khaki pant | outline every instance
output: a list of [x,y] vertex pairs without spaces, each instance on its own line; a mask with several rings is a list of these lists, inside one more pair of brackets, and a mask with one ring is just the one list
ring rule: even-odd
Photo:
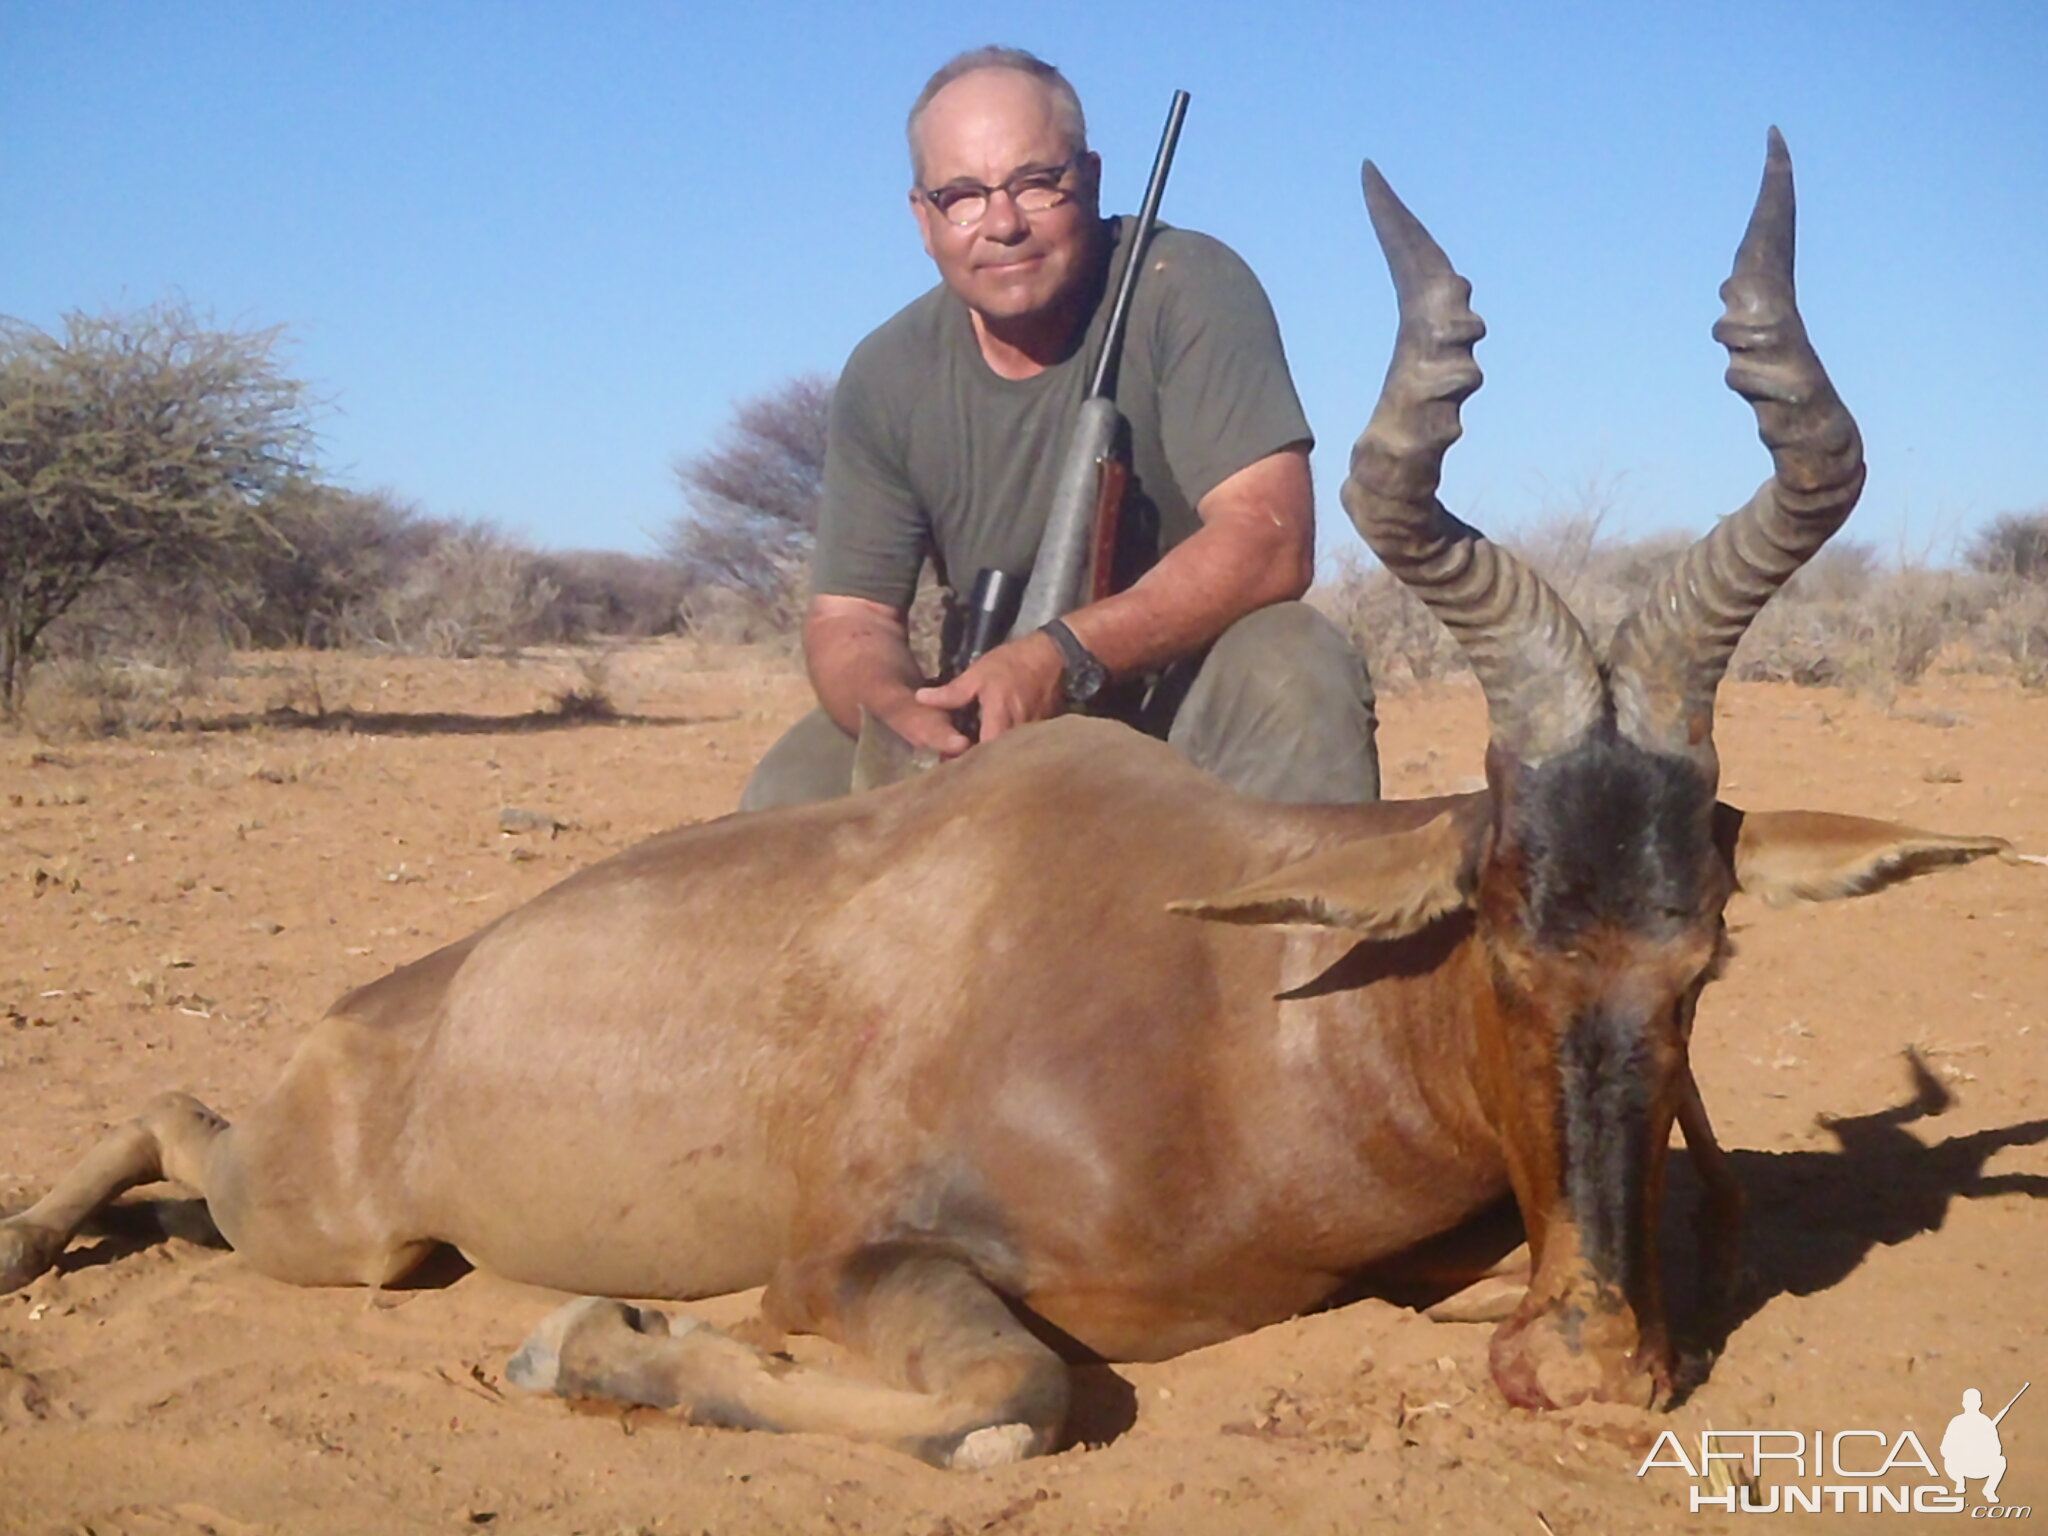
[[[1229,628],[1200,660],[1177,700],[1159,696],[1131,722],[1166,741],[1194,763],[1247,796],[1291,803],[1373,802],[1379,793],[1374,696],[1363,658],[1328,619],[1298,601],[1260,609]],[[748,811],[834,798],[849,793],[856,742],[821,710],[812,711],[770,748],[745,787],[740,807]]]

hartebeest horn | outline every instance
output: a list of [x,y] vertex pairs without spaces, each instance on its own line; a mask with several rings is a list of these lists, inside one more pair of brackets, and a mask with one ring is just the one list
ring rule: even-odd
[[1495,745],[1532,767],[1579,741],[1604,712],[1604,691],[1592,647],[1579,623],[1553,589],[1520,561],[1448,512],[1436,497],[1445,452],[1462,432],[1457,408],[1483,381],[1472,350],[1486,328],[1470,307],[1470,284],[1455,272],[1441,249],[1368,160],[1363,172],[1366,203],[1398,293],[1400,331],[1374,416],[1355,445],[1342,499],[1358,531],[1391,572],[1414,592],[1459,640],[1487,697]]
[[1861,437],[1808,340],[1796,303],[1794,280],[1795,199],[1790,159],[1781,134],[1772,128],[1761,189],[1731,275],[1720,291],[1727,309],[1713,331],[1731,356],[1726,382],[1754,407],[1761,438],[1772,453],[1775,472],[1748,503],[1688,550],[1617,631],[1609,653],[1617,725],[1628,738],[1649,749],[1696,758],[1710,775],[1717,770],[1711,735],[1715,691],[1742,634],[1772,594],[1842,525],[1857,501],[1865,475]]

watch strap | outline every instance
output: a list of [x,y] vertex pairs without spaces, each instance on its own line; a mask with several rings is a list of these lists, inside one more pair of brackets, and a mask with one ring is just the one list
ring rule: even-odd
[[1061,651],[1066,669],[1070,672],[1092,657],[1085,646],[1062,619],[1055,618],[1042,626],[1043,630]]
[[1056,618],[1042,626],[1042,630],[1055,644],[1063,657],[1063,685],[1066,695],[1071,702],[1084,703],[1100,692],[1107,679],[1107,670],[1064,621]]

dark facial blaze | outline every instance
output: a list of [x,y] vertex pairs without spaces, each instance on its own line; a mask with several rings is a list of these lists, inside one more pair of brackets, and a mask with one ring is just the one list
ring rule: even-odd
[[1609,732],[1596,732],[1577,748],[1524,775],[1513,802],[1523,866],[1526,931],[1534,948],[1591,969],[1571,993],[1574,1006],[1558,1040],[1558,1128],[1566,1205],[1579,1226],[1582,1249],[1597,1276],[1631,1294],[1639,1288],[1647,1245],[1643,1208],[1644,1182],[1652,1165],[1649,1138],[1667,1129],[1656,1110],[1679,1044],[1679,1021],[1716,947],[1728,880],[1712,838],[1714,788],[1689,761],[1649,752]]
[[1566,1204],[1578,1224],[1582,1251],[1599,1279],[1629,1295],[1640,1287],[1647,1234],[1631,1214],[1641,1210],[1648,1167],[1648,1140],[1658,1078],[1644,1021],[1612,1009],[1596,1008],[1571,1021],[1560,1047],[1560,1135]]

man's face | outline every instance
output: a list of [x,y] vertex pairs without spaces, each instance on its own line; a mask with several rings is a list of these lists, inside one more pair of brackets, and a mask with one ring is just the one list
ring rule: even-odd
[[[992,195],[981,221],[964,228],[954,226],[915,188],[910,197],[926,249],[948,287],[985,321],[1000,322],[1055,316],[1089,286],[1097,222],[1097,157],[1085,152],[1063,182],[1073,194],[1060,206],[1026,216],[1004,192]],[[918,124],[922,187],[936,189],[957,182],[999,187],[1021,172],[1057,167],[1073,154],[1045,87],[1025,74],[1009,69],[978,70],[952,82],[929,102]]]

